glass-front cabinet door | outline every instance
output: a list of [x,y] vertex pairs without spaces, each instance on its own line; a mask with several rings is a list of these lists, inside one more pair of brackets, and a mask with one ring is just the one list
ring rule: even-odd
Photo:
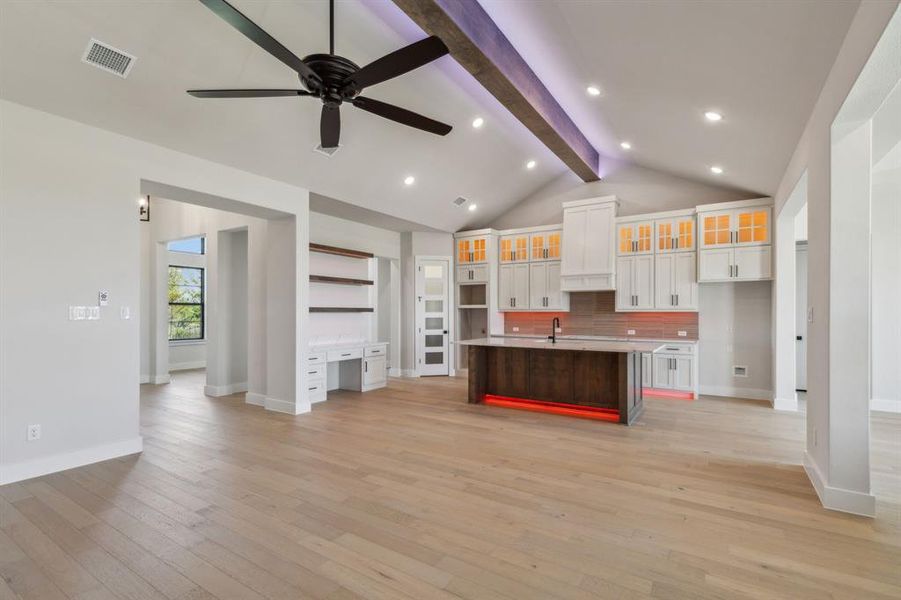
[[471,237],[469,238],[461,238],[457,240],[457,264],[466,264],[487,262],[488,255],[487,250],[487,237]]
[[695,219],[694,215],[672,219],[655,221],[655,247],[657,253],[663,253],[695,250],[695,227]]
[[525,233],[512,235],[501,236],[499,247],[499,262],[504,263],[527,262],[529,259],[529,234]]
[[735,245],[752,245],[769,244],[771,237],[771,207],[752,207],[747,209],[735,210]]
[[733,245],[734,236],[733,225],[735,215],[735,211],[728,210],[724,211],[712,212],[699,214],[699,221],[701,229],[701,233],[700,242],[701,248],[713,248]]
[[653,252],[653,222],[626,222],[617,224],[617,250],[619,255],[648,254]]
[[548,231],[533,233],[530,237],[530,261],[560,260],[561,254],[562,236],[562,232],[558,230],[556,231]]

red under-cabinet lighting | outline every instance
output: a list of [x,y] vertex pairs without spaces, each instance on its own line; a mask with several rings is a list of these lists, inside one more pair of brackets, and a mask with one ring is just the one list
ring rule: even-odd
[[619,410],[613,409],[530,400],[518,398],[486,394],[483,399],[484,404],[495,406],[576,417],[581,418],[614,422],[619,422]]
[[689,392],[669,390],[664,390],[653,388],[643,388],[643,394],[649,396],[688,400],[694,400],[695,398],[693,393]]

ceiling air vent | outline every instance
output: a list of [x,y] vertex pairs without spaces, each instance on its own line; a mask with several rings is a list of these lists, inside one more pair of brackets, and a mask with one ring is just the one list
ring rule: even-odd
[[468,202],[468,199],[467,199],[463,197],[457,197],[453,202],[455,206],[461,206]]
[[341,146],[331,147],[326,148],[319,144],[314,147],[313,151],[321,154],[327,157],[331,157],[339,150]]
[[95,39],[91,39],[82,58],[82,61],[111,73],[115,74],[123,78],[127,77],[136,59],[134,56],[112,47]]

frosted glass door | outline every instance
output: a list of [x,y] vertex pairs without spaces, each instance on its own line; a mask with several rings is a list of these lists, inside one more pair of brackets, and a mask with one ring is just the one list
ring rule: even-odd
[[449,311],[448,303],[449,287],[449,265],[447,260],[433,259],[418,260],[416,285],[417,305],[417,350],[418,370],[420,375],[449,375],[449,325],[448,321]]

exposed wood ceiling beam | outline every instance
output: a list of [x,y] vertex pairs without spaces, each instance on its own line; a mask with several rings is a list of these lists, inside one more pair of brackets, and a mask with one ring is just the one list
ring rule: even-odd
[[570,168],[586,182],[598,180],[599,154],[582,133],[476,0],[394,0],[395,4],[426,32],[440,37],[448,47],[452,56]]

